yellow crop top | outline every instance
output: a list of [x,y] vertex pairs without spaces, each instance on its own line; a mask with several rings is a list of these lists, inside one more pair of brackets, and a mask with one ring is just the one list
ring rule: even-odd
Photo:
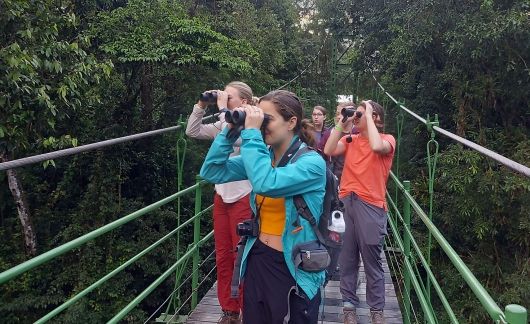
[[281,236],[284,230],[286,213],[285,206],[285,198],[275,198],[265,197],[260,195],[256,195],[256,207],[260,209],[260,231],[266,234],[277,235]]

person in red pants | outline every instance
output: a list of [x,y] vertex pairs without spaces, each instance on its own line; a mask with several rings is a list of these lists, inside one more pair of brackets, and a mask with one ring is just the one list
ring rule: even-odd
[[[252,213],[249,200],[249,195],[252,189],[248,180],[215,185],[214,207],[213,211],[217,274],[217,291],[219,301],[223,314],[217,323],[232,324],[241,324],[240,313],[242,306],[242,292],[237,299],[231,298],[230,289],[236,254],[235,249],[240,238],[236,233],[236,224],[250,218]],[[216,94],[217,98],[216,102],[221,113],[217,122],[209,124],[202,123],[206,108],[209,102],[199,101],[194,106],[187,124],[186,133],[189,137],[198,139],[213,140],[223,129],[226,125],[224,118],[224,111],[231,110],[244,104],[252,104],[254,100],[251,88],[243,82],[234,81],[228,84],[224,90],[211,90],[207,92]],[[240,139],[235,144],[232,156],[239,155]]]

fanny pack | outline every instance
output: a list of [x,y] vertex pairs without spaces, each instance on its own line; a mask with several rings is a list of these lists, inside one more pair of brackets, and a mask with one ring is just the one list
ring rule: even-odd
[[318,272],[326,270],[330,263],[331,259],[327,249],[324,245],[317,240],[307,242],[298,244],[293,248],[292,256],[295,267],[307,272]]

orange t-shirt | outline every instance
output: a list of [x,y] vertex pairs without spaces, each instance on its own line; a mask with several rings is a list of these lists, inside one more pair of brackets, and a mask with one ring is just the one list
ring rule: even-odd
[[385,195],[387,181],[392,164],[396,143],[394,137],[388,134],[380,134],[382,140],[389,142],[392,147],[392,151],[385,155],[378,154],[372,151],[367,137],[363,137],[358,134],[352,135],[352,143],[346,143],[347,135],[339,140],[346,146],[345,157],[345,162],[340,184],[340,190],[339,194],[340,198],[344,197],[353,192],[359,196],[364,201],[368,203],[387,210]]
[[286,215],[285,202],[285,198],[275,198],[265,197],[260,195],[256,195],[256,207],[261,209],[259,210],[260,224],[260,231],[267,234],[277,235],[282,236],[285,224]]

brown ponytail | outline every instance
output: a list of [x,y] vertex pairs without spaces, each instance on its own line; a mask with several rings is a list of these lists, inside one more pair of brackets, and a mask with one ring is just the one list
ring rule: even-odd
[[315,128],[312,122],[308,119],[303,119],[301,123],[301,127],[299,135],[300,139],[309,146],[311,147],[315,147],[317,143],[316,143],[314,135],[315,129]]

